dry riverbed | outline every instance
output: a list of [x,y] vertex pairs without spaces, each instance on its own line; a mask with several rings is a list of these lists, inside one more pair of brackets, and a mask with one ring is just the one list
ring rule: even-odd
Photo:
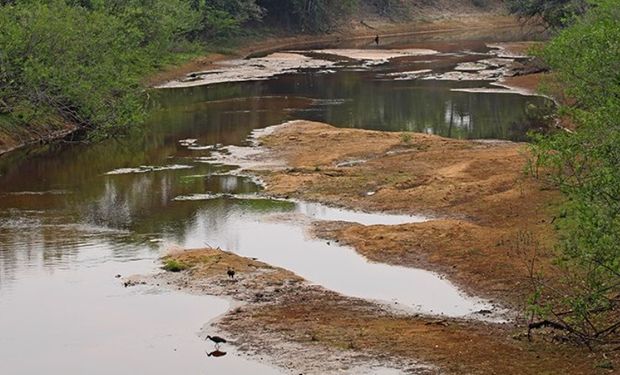
[[[310,229],[316,236],[349,245],[372,261],[438,271],[470,293],[489,298],[518,312],[522,310],[522,299],[529,293],[526,264],[534,250],[550,249],[554,240],[553,209],[560,195],[539,181],[524,175],[528,157],[527,145],[501,141],[462,141],[415,133],[393,133],[337,128],[319,122],[295,121],[262,133],[260,153],[247,153],[251,166],[283,159],[288,167],[253,170],[267,183],[267,195],[315,201],[356,209],[432,215],[435,219],[422,223],[366,226],[342,222],[317,222]],[[552,373],[586,374],[609,371],[595,368],[601,355],[588,353],[580,347],[555,342],[550,335],[536,335],[531,342],[526,339],[523,325],[519,320],[503,324],[411,314],[395,311],[385,305],[343,296],[306,282],[291,272],[216,249],[180,251],[164,259],[174,259],[188,268],[180,273],[161,273],[148,282],[167,283],[196,292],[228,296],[245,303],[215,323],[214,328],[233,339],[240,350],[298,373],[362,373],[360,365],[367,370],[381,365],[401,369],[406,373],[433,373],[478,374],[501,373],[529,374]],[[538,267],[553,272],[549,251],[538,251]],[[225,274],[229,266],[237,271],[234,281]]]
[[395,226],[362,226],[353,224],[324,222],[314,226],[316,234],[325,238],[337,239],[354,247],[371,260],[435,270],[447,275],[467,290],[514,305],[528,292],[526,285],[528,253],[534,250],[535,242],[548,249],[553,241],[553,206],[560,195],[539,181],[524,175],[528,159],[527,145],[497,141],[462,141],[415,133],[391,133],[335,128],[325,124],[298,121],[283,127],[261,140],[271,151],[285,159],[290,167],[281,171],[262,173],[270,193],[277,196],[288,196],[363,210],[426,214],[437,218],[428,222]]
[[[172,259],[187,268],[181,272],[168,272],[138,280],[152,284],[162,284],[194,293],[227,296],[244,303],[213,324],[212,329],[232,340],[239,350],[255,358],[265,359],[294,373],[314,374],[361,373],[374,373],[373,369],[388,368],[400,368],[404,373],[421,374],[450,373],[517,373],[521,374],[556,373],[588,373],[592,362],[579,349],[541,341],[529,342],[521,337],[519,328],[512,324],[496,324],[399,313],[385,306],[354,298],[348,298],[307,283],[288,271],[217,249],[201,249],[176,252],[164,258],[164,263]],[[236,269],[235,279],[230,279],[226,273],[229,266]]]

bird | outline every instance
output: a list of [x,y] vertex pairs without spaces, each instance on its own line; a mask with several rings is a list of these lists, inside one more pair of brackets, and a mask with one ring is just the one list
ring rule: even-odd
[[379,35],[376,35],[375,39],[374,40],[375,44],[378,45],[379,45]]
[[234,279],[235,273],[234,269],[229,267],[227,271],[227,274],[230,279]]
[[226,343],[227,341],[227,340],[221,337],[217,336],[213,336],[207,335],[206,339],[204,340],[209,340],[213,341],[216,345],[218,345],[222,343]]

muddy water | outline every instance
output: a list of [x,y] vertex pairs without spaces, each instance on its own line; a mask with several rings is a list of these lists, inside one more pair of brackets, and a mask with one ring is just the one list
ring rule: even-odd
[[490,87],[487,81],[393,80],[389,74],[431,69],[437,74],[452,70],[457,64],[479,59],[490,50],[482,43],[424,46],[438,51],[439,55],[408,57],[372,67],[359,61],[340,62],[330,72],[314,69],[281,75],[265,80],[160,91],[150,124],[121,140],[111,140],[97,145],[65,144],[26,149],[0,158],[0,372],[13,374],[62,373],[136,373],[167,374],[174,370],[186,373],[206,372],[215,369],[232,373],[278,374],[277,370],[231,353],[217,361],[203,355],[208,346],[199,339],[204,323],[226,311],[228,301],[144,288],[124,288],[115,275],[154,272],[162,250],[171,245],[194,246],[215,245],[290,269],[313,282],[348,295],[390,302],[423,312],[462,316],[486,306],[485,302],[463,296],[454,286],[431,273],[370,263],[351,250],[308,238],[305,224],[315,219],[356,221],[369,225],[419,221],[425,218],[356,213],[307,204],[259,199],[260,186],[253,180],[233,175],[234,166],[204,163],[215,145],[243,145],[251,130],[293,119],[320,120],[343,126],[391,130],[413,130],[464,138],[494,138],[523,139],[524,129],[519,124],[528,105],[541,105],[543,99],[507,93],[465,92],[451,89]]
[[[391,303],[396,307],[423,313],[460,317],[467,316],[481,309],[493,309],[490,305],[476,299],[463,296],[453,285],[430,272],[402,267],[395,267],[367,261],[352,249],[338,246],[336,243],[309,238],[302,223],[312,220],[342,220],[368,225],[390,225],[426,221],[422,216],[371,214],[331,208],[316,204],[297,204],[285,201],[230,199],[208,199],[187,226],[185,238],[181,243],[183,247],[192,248],[208,245],[221,248],[277,266],[290,270],[310,281],[346,295]],[[174,234],[163,231],[163,240],[168,241]],[[212,218],[219,210],[218,221],[214,222]]]

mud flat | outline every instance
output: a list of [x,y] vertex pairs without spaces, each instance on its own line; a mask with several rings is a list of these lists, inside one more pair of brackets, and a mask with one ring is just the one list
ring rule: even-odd
[[[392,225],[365,225],[341,221],[320,221],[310,224],[314,236],[353,248],[371,261],[437,271],[470,293],[484,296],[519,311],[528,292],[525,262],[532,247],[547,248],[553,243],[552,213],[559,194],[523,174],[527,159],[527,145],[503,141],[462,141],[415,133],[393,133],[336,128],[326,124],[295,120],[268,130],[255,140],[254,152],[245,152],[236,161],[250,169],[266,183],[266,194],[287,199],[293,198],[371,212],[429,215],[430,220]],[[401,373],[466,373],[470,374],[505,373],[533,374],[544,373],[595,373],[595,356],[586,354],[581,348],[542,339],[527,341],[520,319],[502,323],[403,312],[369,300],[345,296],[309,283],[290,271],[219,250],[207,249],[172,254],[172,258],[186,265],[188,269],[179,273],[163,273],[154,278],[202,293],[229,296],[244,303],[213,324],[215,329],[233,339],[239,350],[297,373],[380,373],[380,369],[399,369]],[[276,169],[256,168],[262,161],[282,161]],[[539,253],[541,267],[550,267],[550,253]],[[235,281],[226,277],[227,267],[234,267],[237,273]],[[415,284],[395,287],[415,288]]]
[[[515,254],[529,249],[522,249],[517,240],[519,232],[529,232],[542,245],[550,245],[554,239],[552,225],[553,207],[560,195],[524,173],[527,162],[527,145],[503,141],[462,141],[415,133],[394,133],[336,128],[325,124],[295,120],[260,139],[270,158],[282,157],[290,168],[271,172],[260,172],[267,185],[267,192],[275,196],[293,197],[345,207],[371,211],[425,214],[438,218],[427,222],[388,226],[361,226],[353,224],[327,222],[315,224],[315,233],[321,237],[338,239],[350,245],[372,260],[398,265],[411,266],[437,270],[467,289],[512,305],[528,292],[514,285],[526,279],[526,269],[523,264],[524,258]],[[348,160],[364,160],[353,165],[342,163]]]
[[[397,315],[387,307],[352,298],[347,298],[311,284],[289,271],[261,262],[218,249],[207,248],[186,251],[178,250],[163,258],[164,263],[173,261],[185,269],[181,272],[166,272],[146,277],[136,276],[126,279],[130,285],[137,284],[161,285],[195,294],[205,294],[232,298],[234,307],[222,318],[215,321],[204,335],[217,333],[228,338],[235,348],[255,361],[266,361],[288,371],[310,374],[398,374],[405,373],[397,369],[408,369],[417,374],[435,373],[436,367],[423,364],[411,358],[382,356],[363,350],[344,350],[349,341],[341,348],[334,348],[322,342],[309,331],[300,331],[303,340],[282,336],[280,329],[270,329],[258,320],[245,315],[260,313],[263,306],[277,306],[304,301],[329,305],[336,304],[382,316]],[[227,276],[227,270],[232,267],[235,271],[234,279]]]
[[[360,299],[346,297],[307,282],[288,271],[217,249],[202,249],[176,252],[163,259],[174,260],[187,268],[179,273],[167,272],[138,280],[152,284],[164,284],[193,293],[231,297],[241,303],[212,325],[204,335],[215,332],[229,339],[238,351],[252,359],[266,361],[292,373],[317,374],[369,374],[508,373],[531,374],[545,372],[586,373],[590,366],[586,357],[574,347],[558,349],[558,345],[541,342],[529,343],[518,338],[519,333],[513,324],[493,324],[468,320],[405,314],[381,305]],[[229,278],[226,273],[229,266],[237,271],[234,279]]]

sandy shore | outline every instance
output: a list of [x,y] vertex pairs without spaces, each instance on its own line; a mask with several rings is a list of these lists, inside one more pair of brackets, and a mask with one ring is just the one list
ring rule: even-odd
[[[275,128],[260,138],[262,152],[252,154],[252,165],[279,157],[288,167],[254,171],[266,182],[268,195],[316,201],[363,210],[431,214],[435,220],[417,224],[365,226],[341,222],[319,222],[312,229],[315,235],[353,246],[360,253],[374,261],[438,271],[471,293],[488,297],[520,312],[528,289],[526,263],[534,250],[549,249],[554,241],[552,217],[559,194],[524,174],[528,158],[527,145],[501,141],[463,141],[413,133],[392,133],[338,128],[319,123],[296,121]],[[238,341],[238,347],[249,355],[265,357],[274,364],[303,374],[354,373],[359,366],[386,366],[403,369],[407,373],[448,373],[463,374],[515,373],[522,374],[559,373],[575,374],[596,373],[595,364],[602,358],[578,347],[553,341],[551,335],[537,335],[532,342],[526,339],[524,326],[519,320],[503,324],[398,313],[376,303],[344,296],[308,284],[292,273],[218,250],[208,249],[180,253],[172,256],[188,265],[189,269],[178,274],[165,273],[154,278],[168,281],[182,288],[200,288],[203,293],[230,296],[246,303],[214,324],[217,329]],[[551,252],[538,251],[538,266],[552,272]],[[238,281],[226,280],[227,266],[239,267]]]
[[513,17],[496,13],[485,13],[477,15],[453,15],[448,18],[440,19],[431,19],[423,21],[393,22],[373,22],[373,30],[358,23],[334,32],[330,34],[263,37],[259,40],[246,40],[240,42],[231,54],[213,53],[192,60],[184,64],[167,67],[145,79],[144,84],[150,87],[161,86],[194,72],[216,70],[220,68],[220,63],[226,60],[266,55],[270,53],[286,50],[305,49],[321,47],[340,47],[344,44],[350,48],[365,48],[372,43],[375,35],[380,34],[382,39],[386,40],[418,36],[423,40],[439,41],[443,40],[476,39],[476,33],[488,33],[488,30],[518,30],[529,29],[536,30],[536,26],[524,26]]
[[415,133],[394,133],[335,128],[325,124],[295,121],[262,139],[264,146],[287,161],[289,169],[262,174],[272,195],[283,197],[287,196],[363,210],[399,212],[437,216],[436,220],[415,224],[365,227],[353,224],[323,223],[315,227],[317,235],[327,238],[336,238],[354,247],[370,259],[387,263],[431,269],[447,275],[467,290],[513,305],[530,291],[514,286],[527,278],[526,256],[516,254],[534,250],[518,242],[523,232],[532,236],[532,241],[548,247],[554,242],[552,222],[554,203],[560,195],[537,180],[524,174],[528,160],[526,144],[498,141],[462,141]]

